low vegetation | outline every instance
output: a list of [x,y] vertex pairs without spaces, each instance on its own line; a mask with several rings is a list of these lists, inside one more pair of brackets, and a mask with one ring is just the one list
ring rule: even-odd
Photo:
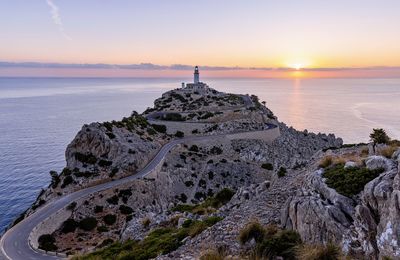
[[262,168],[268,170],[273,170],[273,165],[270,163],[265,163],[261,165]]
[[342,259],[343,253],[342,253],[340,248],[337,246],[331,243],[330,243],[325,246],[321,245],[303,245],[298,248],[296,254],[297,259],[302,260],[335,260]]
[[223,219],[219,217],[212,217],[204,219],[203,221],[187,221],[181,228],[171,227],[157,228],[152,231],[141,241],[135,241],[129,240],[122,243],[121,242],[117,242],[98,251],[84,256],[75,257],[74,259],[79,260],[112,259],[130,259],[134,260],[139,259],[141,260],[154,258],[161,254],[162,255],[166,254],[175,250],[181,246],[184,239],[189,236],[193,237],[205,230],[207,228]]
[[356,167],[344,168],[344,164],[339,164],[326,168],[323,174],[323,177],[326,178],[326,184],[330,187],[334,189],[339,193],[345,196],[350,197],[357,194],[362,191],[365,185],[370,181],[379,176],[385,169],[380,169],[370,170],[364,167]]
[[191,212],[191,213],[203,215],[204,214],[215,211],[215,210],[229,202],[235,193],[235,192],[227,188],[224,188],[219,192],[215,195],[206,199],[205,201],[201,203],[196,205],[180,204],[172,208],[172,211],[187,212]]
[[273,225],[263,226],[257,221],[251,222],[242,229],[239,234],[239,240],[241,244],[245,244],[250,241],[254,239],[256,243],[252,253],[256,259],[274,259],[277,257],[281,257],[284,259],[295,259],[296,255],[296,248],[302,244],[300,236],[296,231],[290,230],[283,230]]
[[45,235],[41,235],[38,239],[39,249],[41,249],[47,251],[55,251],[57,250],[57,246],[55,244],[55,238],[50,234],[43,234]]
[[278,177],[280,178],[285,176],[287,172],[286,168],[282,167],[281,166],[277,173]]

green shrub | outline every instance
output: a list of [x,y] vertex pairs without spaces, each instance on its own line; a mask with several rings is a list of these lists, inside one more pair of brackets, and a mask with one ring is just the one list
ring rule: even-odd
[[77,203],[75,202],[71,202],[66,208],[67,210],[71,210],[71,211],[75,209],[77,205]]
[[92,154],[91,153],[87,154],[84,154],[77,152],[75,154],[75,159],[83,163],[90,164],[95,164],[97,162],[97,158]]
[[96,205],[94,209],[94,213],[98,213],[103,212],[103,206],[97,205]]
[[279,171],[277,173],[278,177],[284,177],[285,176],[287,172],[286,168],[282,167],[280,167]]
[[41,235],[38,239],[39,248],[46,251],[55,251],[57,250],[57,246],[55,244],[55,238],[50,234],[43,234],[45,235]]
[[162,119],[166,121],[184,121],[187,119],[180,114],[178,113],[167,113],[169,114],[165,114]]
[[162,133],[166,133],[167,129],[168,128],[164,125],[153,124],[151,125],[157,132]]
[[119,201],[119,197],[116,195],[113,196],[105,200],[110,204],[117,205]]
[[182,138],[184,137],[184,133],[180,131],[178,131],[175,133],[175,137]]
[[114,139],[116,137],[114,133],[110,132],[106,132],[106,134],[110,139]]
[[50,171],[49,173],[51,177],[51,181],[50,185],[53,189],[57,187],[60,181],[60,178],[56,171]]
[[86,231],[90,231],[94,229],[97,225],[97,221],[96,218],[92,217],[89,217],[85,218],[80,221],[79,222],[79,228]]
[[[235,192],[227,188],[224,188],[215,195],[212,197],[207,198],[203,203],[196,205],[179,204],[171,209],[173,211],[185,212],[189,212],[199,214],[204,214],[210,211],[209,209],[211,208],[215,210],[216,209],[222,206],[231,200],[231,199],[235,193]],[[200,193],[202,197],[206,196],[202,193]],[[199,197],[200,195],[196,196]]]
[[266,231],[264,227],[259,223],[259,222],[256,221],[248,223],[242,230],[240,230],[239,236],[239,240],[241,244],[244,244],[248,242],[253,239],[257,242],[261,242],[264,238]]
[[70,184],[73,183],[74,180],[73,180],[72,176],[69,175],[65,177],[61,186],[61,188],[64,188]]
[[97,226],[97,231],[101,233],[106,232],[108,232],[109,231],[107,227],[105,226],[99,226],[98,228]]
[[211,154],[214,154],[219,155],[223,153],[223,151],[220,147],[214,146],[213,146],[210,151]]
[[121,213],[125,215],[129,215],[129,214],[133,213],[133,209],[131,207],[124,205],[120,205],[119,209]]
[[273,170],[273,165],[270,163],[264,163],[264,165],[263,163],[261,167],[264,169],[269,170]]
[[108,161],[108,160],[101,159],[98,163],[99,166],[102,167],[107,167],[112,165],[112,161]]
[[70,218],[63,222],[63,223],[61,227],[61,233],[67,234],[66,233],[74,232],[78,226],[80,224],[74,220],[75,219]]
[[194,185],[193,181],[185,181],[185,186],[188,187],[194,186]]
[[189,151],[195,152],[199,152],[199,149],[197,145],[192,145],[189,149]]
[[300,236],[296,231],[290,230],[282,230],[273,235],[274,236],[264,238],[261,242],[256,244],[256,251],[259,256],[273,259],[278,256],[283,257],[283,259],[295,259],[296,250],[296,246],[300,245],[302,242]]
[[112,225],[115,224],[116,220],[116,216],[112,214],[108,214],[104,216],[103,219],[104,223],[108,225]]
[[379,176],[385,169],[380,169],[370,170],[366,168],[358,168],[352,167],[344,169],[344,164],[339,164],[331,167],[325,170],[322,177],[326,178],[326,184],[330,187],[334,189],[339,193],[345,196],[350,197],[359,193],[363,190],[365,185],[372,180]]

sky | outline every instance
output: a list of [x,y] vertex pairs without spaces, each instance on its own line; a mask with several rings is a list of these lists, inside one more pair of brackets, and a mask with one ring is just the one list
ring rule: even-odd
[[[218,71],[222,75],[230,74],[245,75],[290,75],[282,67],[292,70],[308,68],[302,74],[296,72],[298,76],[315,74],[332,76],[337,74],[392,76],[400,75],[400,0],[338,0],[332,1],[310,0],[254,0],[250,1],[234,0],[167,0],[115,0],[111,1],[89,0],[0,0],[0,63],[0,76],[37,75],[115,75],[119,76],[162,75],[179,75],[184,70],[168,67],[175,64],[204,66],[210,75],[218,75],[216,67],[224,67]],[[107,68],[85,67],[61,68],[53,64],[109,64],[113,65],[144,64],[143,68]],[[145,67],[149,63],[159,65],[156,69]],[[35,62],[28,67],[21,62]],[[371,67],[376,68],[371,74]]]

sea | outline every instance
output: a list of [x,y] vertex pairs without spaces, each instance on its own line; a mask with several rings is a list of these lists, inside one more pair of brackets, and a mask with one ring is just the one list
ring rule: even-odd
[[[65,149],[84,124],[120,119],[134,111],[142,112],[153,105],[153,101],[167,90],[180,87],[182,82],[189,82],[190,78],[32,78],[0,78],[0,235],[8,225],[34,202],[41,189],[46,188],[49,184],[50,178],[49,171],[54,170],[58,172],[65,166]],[[213,88],[226,92],[258,95],[282,122],[299,130],[306,129],[313,132],[332,133],[343,139],[345,143],[367,142],[372,128],[384,128],[391,138],[400,139],[400,79],[254,79],[211,78],[202,80]]]

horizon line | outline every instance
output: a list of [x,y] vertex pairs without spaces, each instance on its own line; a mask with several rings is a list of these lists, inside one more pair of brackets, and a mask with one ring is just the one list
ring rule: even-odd
[[189,65],[185,64],[177,64],[163,65],[151,63],[116,64],[102,63],[69,63],[47,62],[38,62],[30,61],[22,62],[0,61],[0,68],[31,68],[74,69],[113,69],[136,70],[180,70],[184,71],[191,70],[196,66],[200,66],[201,70],[210,71],[242,70],[279,71],[338,71],[361,70],[385,70],[400,69],[400,66],[376,66],[354,67],[306,67],[297,69],[289,67],[254,67],[232,66]]

